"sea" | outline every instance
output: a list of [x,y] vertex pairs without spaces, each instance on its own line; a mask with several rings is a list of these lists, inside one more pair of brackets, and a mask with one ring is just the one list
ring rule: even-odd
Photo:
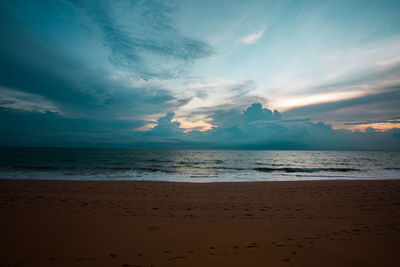
[[31,179],[66,180],[133,180],[156,181],[191,182],[199,183],[206,182],[282,181],[354,179],[372,180],[381,179],[400,179],[400,152],[378,151],[335,151],[239,150],[167,150],[133,149],[71,148],[42,148],[2,147],[0,151],[0,179]]

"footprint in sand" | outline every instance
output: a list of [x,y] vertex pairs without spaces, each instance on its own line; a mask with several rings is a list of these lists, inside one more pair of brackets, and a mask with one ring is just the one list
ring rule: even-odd
[[187,257],[183,256],[179,256],[171,258],[170,257],[169,261],[173,261],[183,259],[187,259]]
[[254,249],[258,248],[257,244],[253,242],[254,243],[252,243],[249,245],[244,248],[246,249]]

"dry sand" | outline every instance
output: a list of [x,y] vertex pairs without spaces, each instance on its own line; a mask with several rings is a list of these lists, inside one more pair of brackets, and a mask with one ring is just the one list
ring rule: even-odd
[[0,266],[400,266],[400,181],[332,181],[227,183],[200,184],[128,181],[124,182],[34,181],[0,180],[0,243]]

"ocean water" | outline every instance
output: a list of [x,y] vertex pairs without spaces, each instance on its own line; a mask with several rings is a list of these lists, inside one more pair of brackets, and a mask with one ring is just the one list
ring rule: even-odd
[[69,180],[143,180],[188,182],[275,181],[347,179],[400,179],[400,152],[379,152],[339,151],[285,151],[241,150],[153,150],[117,149],[59,148],[0,148],[0,179],[46,179]]

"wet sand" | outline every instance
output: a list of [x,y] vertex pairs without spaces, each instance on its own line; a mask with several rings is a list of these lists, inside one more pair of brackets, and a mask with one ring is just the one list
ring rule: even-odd
[[229,183],[200,184],[126,181],[122,182],[44,181],[0,180],[0,266],[400,266],[400,181],[332,181]]

